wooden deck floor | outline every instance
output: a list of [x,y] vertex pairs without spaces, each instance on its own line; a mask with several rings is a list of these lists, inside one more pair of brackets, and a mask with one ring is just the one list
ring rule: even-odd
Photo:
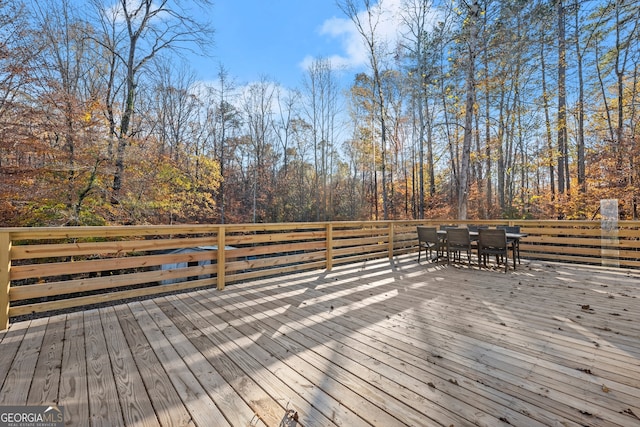
[[315,272],[228,286],[226,291],[206,290],[16,323],[0,335],[0,405],[62,404],[68,425],[147,426],[324,426],[329,425],[354,426],[505,425],[528,426],[640,426],[640,272],[545,263],[524,263],[515,272],[418,263],[415,256],[397,258],[393,267],[388,259],[339,267],[330,272]]

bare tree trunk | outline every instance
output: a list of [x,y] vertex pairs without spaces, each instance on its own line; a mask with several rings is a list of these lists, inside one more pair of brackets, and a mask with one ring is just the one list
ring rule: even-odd
[[541,69],[543,105],[544,110],[545,122],[546,147],[547,153],[545,157],[545,163],[548,163],[551,198],[551,200],[554,200],[556,191],[555,182],[554,152],[550,114],[549,95],[546,80],[546,67],[544,45],[544,41],[541,45],[540,57],[541,63]]
[[477,53],[478,23],[478,19],[480,15],[480,8],[477,0],[474,0],[468,7],[468,39],[466,40],[468,52],[466,68],[466,93],[465,112],[464,133],[462,153],[460,168],[460,178],[458,192],[458,219],[464,220],[467,219],[470,166],[470,155],[473,132],[473,121],[476,83],[475,78],[475,64]]
[[575,41],[578,78],[578,109],[577,150],[577,180],[580,193],[586,193],[586,176],[585,153],[584,119],[584,91],[583,68],[583,53],[580,46],[580,25],[579,12],[580,2],[575,0],[574,6],[575,12]]
[[558,99],[557,122],[558,158],[558,190],[561,195],[569,191],[569,172],[567,168],[568,156],[568,151],[566,109],[566,51],[565,28],[565,12],[563,4],[563,0],[556,0],[558,31],[557,29],[558,45]]
[[485,162],[486,172],[485,176],[486,182],[486,213],[489,218],[491,216],[493,209],[493,188],[492,163],[491,158],[492,154],[491,133],[491,126],[490,122],[491,118],[491,110],[489,78],[489,64],[488,53],[485,45],[484,59],[485,73],[485,144]]

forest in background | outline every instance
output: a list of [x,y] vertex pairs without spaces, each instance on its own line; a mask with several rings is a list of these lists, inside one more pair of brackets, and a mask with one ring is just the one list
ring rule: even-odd
[[367,48],[369,66],[345,84],[329,58],[316,58],[304,73],[300,87],[285,87],[268,78],[240,86],[234,80],[232,71],[219,64],[217,82],[198,82],[182,52],[214,52],[215,31],[205,19],[216,7],[207,0],[193,0],[188,10],[180,0],[89,0],[80,4],[72,0],[17,0],[0,3],[0,226],[221,223],[433,218],[544,218],[597,219],[601,199],[619,199],[621,219],[638,219],[640,71],[640,2],[625,0],[505,0],[401,1],[397,41],[391,44],[376,31],[386,18],[383,0],[337,0],[341,10],[350,18]]

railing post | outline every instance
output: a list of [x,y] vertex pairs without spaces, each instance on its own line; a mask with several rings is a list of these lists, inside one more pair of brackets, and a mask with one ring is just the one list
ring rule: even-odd
[[8,328],[9,324],[9,300],[10,280],[11,258],[10,254],[12,244],[9,232],[1,232],[0,235],[0,330],[4,330]]
[[394,256],[394,224],[393,222],[389,222],[389,234],[388,249],[389,253],[388,257],[392,260]]
[[331,271],[333,264],[333,257],[332,253],[333,245],[333,227],[332,223],[327,223],[326,226],[326,270]]
[[217,290],[223,290],[225,286],[225,272],[226,256],[225,227],[220,226],[218,230],[217,247]]
[[600,208],[601,220],[600,224],[601,232],[601,263],[603,266],[616,267],[620,267],[619,247],[618,226],[619,211],[617,199],[604,199],[600,201]]

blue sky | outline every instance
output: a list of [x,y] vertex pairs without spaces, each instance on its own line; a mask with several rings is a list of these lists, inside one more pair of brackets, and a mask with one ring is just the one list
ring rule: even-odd
[[211,58],[202,58],[195,63],[197,76],[204,80],[215,80],[219,64],[223,64],[231,76],[238,80],[241,84],[259,80],[263,75],[288,87],[298,86],[303,76],[303,68],[302,64],[306,57],[330,56],[341,53],[340,39],[321,32],[323,24],[332,18],[345,18],[333,0],[217,0],[213,6],[211,20],[215,29],[214,46]]
[[[330,58],[333,64],[345,67],[347,73],[352,75],[364,66],[366,55],[359,35],[355,33],[352,23],[343,13],[333,0],[216,0],[212,9],[210,19],[215,30],[214,47],[209,58],[194,58],[192,64],[199,80],[216,80],[220,63],[224,66],[232,78],[239,84],[245,84],[259,80],[263,76],[288,88],[299,87],[303,78],[305,65],[313,58],[321,57]],[[398,0],[385,0],[392,7]]]

